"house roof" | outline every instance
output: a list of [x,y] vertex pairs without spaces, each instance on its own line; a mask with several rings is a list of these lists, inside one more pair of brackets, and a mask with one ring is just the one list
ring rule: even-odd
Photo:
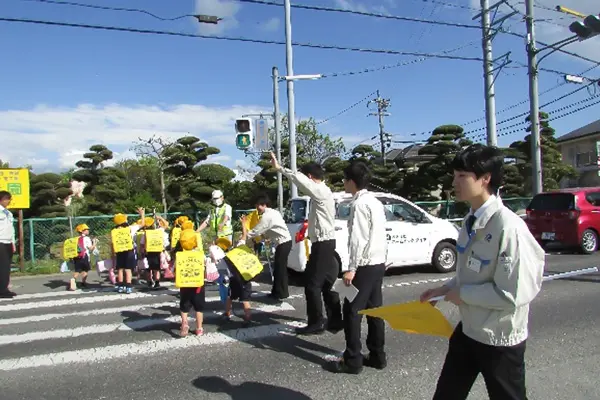
[[419,150],[424,146],[420,144],[413,144],[401,149],[394,149],[390,151],[386,154],[386,159],[389,160],[407,159],[415,157],[419,157]]
[[600,120],[595,121],[589,124],[557,138],[557,140],[559,143],[581,138],[595,134],[600,134]]

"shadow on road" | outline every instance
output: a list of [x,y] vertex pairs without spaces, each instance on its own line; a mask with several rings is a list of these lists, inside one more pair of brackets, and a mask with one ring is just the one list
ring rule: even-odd
[[255,382],[245,382],[238,385],[233,385],[221,377],[211,376],[213,377],[199,377],[192,382],[195,387],[208,393],[217,393],[228,394],[232,400],[271,400],[311,400],[311,397],[290,389],[285,388],[263,383]]

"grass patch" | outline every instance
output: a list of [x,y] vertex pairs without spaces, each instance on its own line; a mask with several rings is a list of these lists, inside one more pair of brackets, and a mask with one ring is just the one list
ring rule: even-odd
[[25,265],[24,272],[21,272],[17,261],[13,266],[11,276],[16,277],[21,276],[44,275],[55,274],[60,273],[60,268],[62,261],[58,260],[40,260],[35,262],[27,261],[26,260]]

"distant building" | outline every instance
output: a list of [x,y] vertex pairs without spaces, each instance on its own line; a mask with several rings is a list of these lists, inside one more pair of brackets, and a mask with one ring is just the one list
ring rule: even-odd
[[591,187],[600,186],[600,170],[598,166],[598,146],[600,146],[600,119],[587,125],[562,136],[557,139],[559,149],[562,155],[563,162],[570,164],[578,171],[579,177],[575,179],[565,179],[561,184],[561,188],[584,187]]
[[394,149],[389,151],[386,155],[386,161],[393,162],[401,166],[404,162],[408,167],[418,167],[419,165],[431,160],[436,157],[433,155],[419,155],[419,150],[424,146],[421,144],[413,144],[401,149]]

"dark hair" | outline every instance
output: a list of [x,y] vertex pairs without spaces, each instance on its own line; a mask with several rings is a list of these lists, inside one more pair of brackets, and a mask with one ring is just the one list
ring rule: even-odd
[[0,200],[11,199],[12,199],[12,194],[10,192],[6,191],[0,191]]
[[313,179],[322,180],[324,177],[324,171],[321,165],[315,162],[310,162],[305,164],[300,167],[300,172],[301,172],[306,175],[311,175]]
[[357,161],[359,162],[354,161],[343,170],[344,178],[347,180],[352,180],[355,184],[358,190],[364,189],[369,185],[372,176],[370,170],[364,162]]
[[265,193],[260,193],[256,195],[254,199],[254,204],[257,205],[264,205],[268,207],[271,203],[269,196]]
[[473,144],[457,154],[451,164],[452,170],[474,173],[478,180],[484,175],[489,173],[491,177],[490,179],[489,188],[490,193],[495,193],[500,187],[502,183],[504,174],[504,154],[496,147],[479,144]]

